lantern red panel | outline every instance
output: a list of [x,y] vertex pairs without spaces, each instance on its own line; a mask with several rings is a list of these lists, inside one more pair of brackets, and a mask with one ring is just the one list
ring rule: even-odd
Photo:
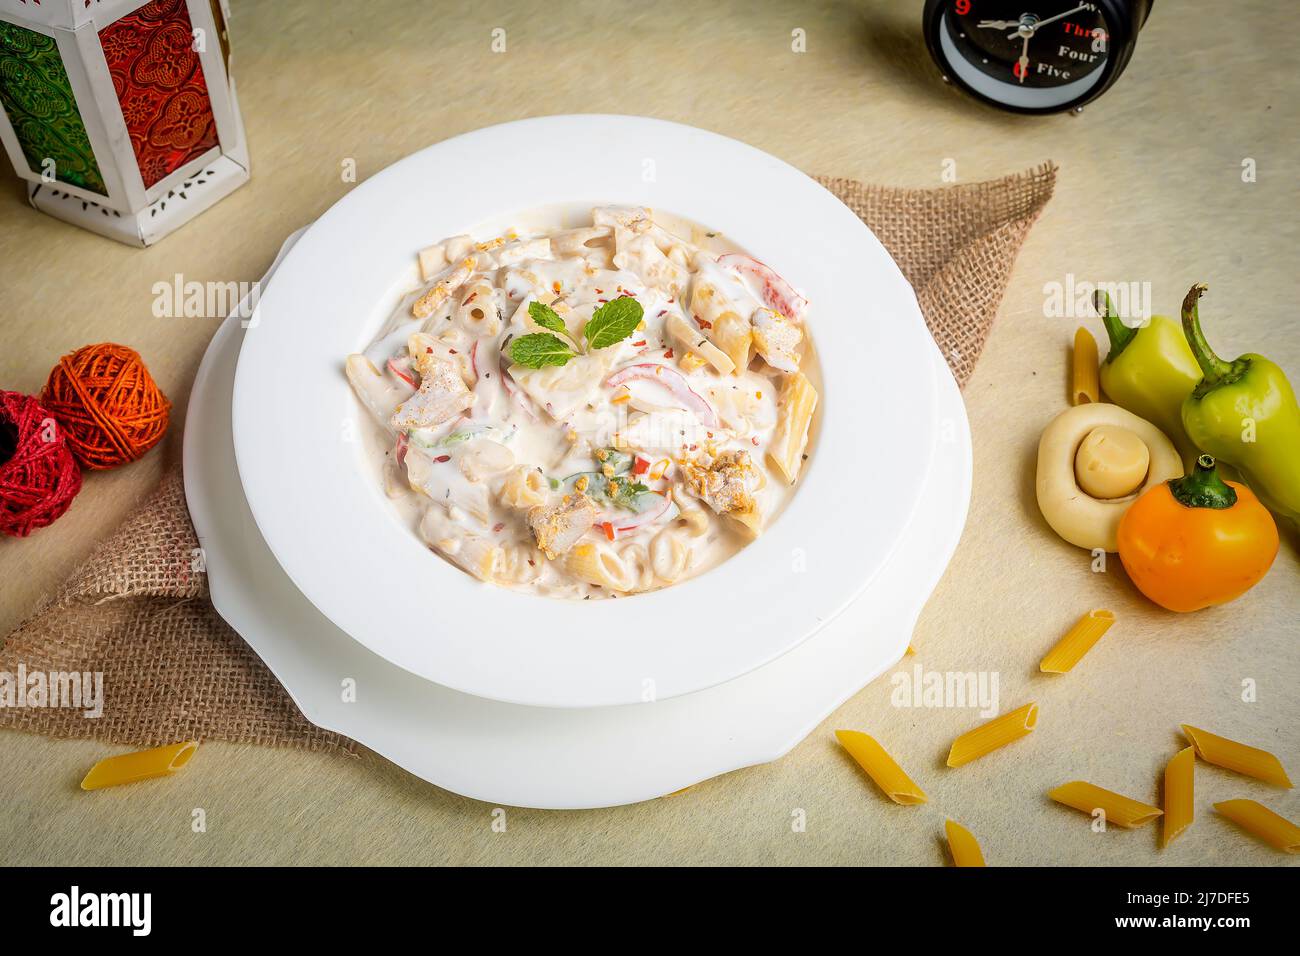
[[186,163],[204,154],[218,143],[211,101],[195,44],[191,20],[184,0],[155,0],[99,31],[99,37],[145,187],[149,188]]

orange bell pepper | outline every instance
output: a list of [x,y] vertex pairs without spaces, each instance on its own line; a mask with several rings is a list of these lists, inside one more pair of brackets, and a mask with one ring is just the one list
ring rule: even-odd
[[1192,473],[1151,488],[1131,505],[1118,527],[1118,548],[1122,563],[1134,584],[1152,601],[1172,611],[1186,612],[1230,601],[1245,593],[1265,576],[1279,551],[1279,535],[1273,518],[1246,485],[1220,479],[1213,457],[1201,454]]

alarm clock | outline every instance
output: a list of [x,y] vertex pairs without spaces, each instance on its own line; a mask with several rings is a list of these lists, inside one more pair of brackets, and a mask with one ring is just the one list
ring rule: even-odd
[[975,97],[1000,108],[1021,113],[1049,113],[1081,109],[1084,104],[1100,96],[1118,79],[1132,56],[1139,31],[1147,20],[1153,0],[1098,0],[1080,3],[1075,0],[927,0],[923,12],[926,43],[945,78]]

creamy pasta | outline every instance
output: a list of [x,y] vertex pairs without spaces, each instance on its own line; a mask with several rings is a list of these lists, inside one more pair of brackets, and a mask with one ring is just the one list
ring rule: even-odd
[[418,253],[422,286],[404,298],[378,339],[346,362],[347,377],[374,421],[376,455],[384,455],[384,485],[430,548],[482,581],[548,596],[580,599],[617,596],[663,587],[711,568],[761,533],[790,496],[803,466],[818,394],[808,375],[807,302],[770,268],[741,252],[716,250],[721,241],[696,229],[687,241],[642,207],[601,207],[579,228],[519,228],[486,242],[455,236]]

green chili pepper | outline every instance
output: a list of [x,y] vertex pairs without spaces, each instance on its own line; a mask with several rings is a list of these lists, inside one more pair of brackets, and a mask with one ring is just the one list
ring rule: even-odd
[[1200,454],[1185,432],[1181,416],[1182,404],[1200,380],[1201,372],[1177,322],[1167,316],[1155,315],[1143,327],[1132,328],[1124,324],[1115,311],[1108,295],[1099,289],[1094,296],[1095,309],[1102,316],[1110,343],[1110,350],[1100,368],[1100,382],[1107,396],[1113,403],[1154,424],[1175,444],[1187,466]]
[[1208,287],[1200,282],[1192,287],[1181,306],[1184,335],[1204,375],[1182,406],[1182,418],[1187,434],[1200,449],[1237,467],[1248,484],[1270,509],[1293,520],[1300,520],[1300,406],[1282,368],[1259,354],[1247,353],[1230,362],[1220,359],[1209,347],[1199,325],[1198,300]]

